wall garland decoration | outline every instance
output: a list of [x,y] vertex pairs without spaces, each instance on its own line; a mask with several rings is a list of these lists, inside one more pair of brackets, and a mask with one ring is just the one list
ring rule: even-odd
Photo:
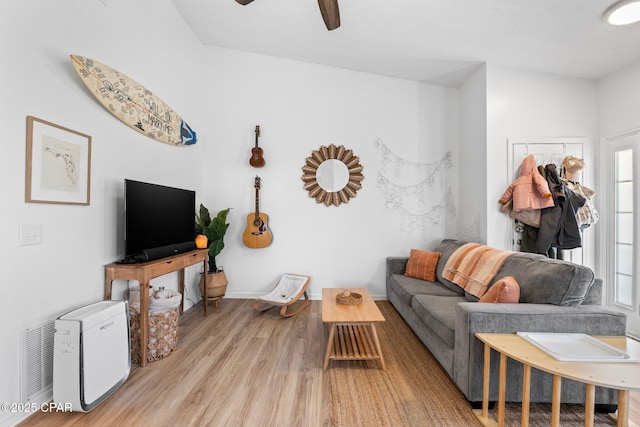
[[453,166],[451,151],[447,151],[442,158],[433,162],[423,163],[405,159],[393,152],[379,137],[374,143],[381,154],[381,163],[377,178],[377,188],[382,193],[384,205],[388,210],[398,213],[401,219],[400,230],[407,233],[418,233],[426,236],[430,227],[442,223],[443,214],[454,221],[457,238],[473,241],[481,241],[481,234],[479,224],[479,216],[468,226],[463,225],[458,216],[451,189],[447,188],[444,194],[440,198],[435,200],[429,197],[445,186],[445,172]]

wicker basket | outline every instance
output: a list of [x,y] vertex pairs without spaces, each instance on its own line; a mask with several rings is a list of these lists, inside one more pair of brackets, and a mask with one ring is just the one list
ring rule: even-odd
[[[149,362],[161,359],[173,353],[177,349],[178,331],[178,308],[168,310],[149,314],[148,319],[148,328],[147,361]],[[140,363],[141,358],[140,355],[140,314],[135,310],[130,310],[131,355],[132,362]]]
[[352,306],[357,305],[362,303],[362,295],[358,293],[352,292],[348,290],[343,291],[343,292],[336,295],[336,302],[339,304]]
[[201,274],[201,278],[199,283],[199,287],[202,295],[204,296],[204,285],[206,281],[207,293],[207,298],[213,298],[222,297],[225,295],[228,283],[228,281],[224,272],[225,271],[219,271],[221,272],[210,274]]

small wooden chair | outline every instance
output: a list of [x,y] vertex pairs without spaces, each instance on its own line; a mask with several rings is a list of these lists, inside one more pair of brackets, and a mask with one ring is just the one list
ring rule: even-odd
[[[306,307],[309,303],[309,299],[306,290],[310,281],[310,276],[291,274],[283,274],[278,283],[271,292],[257,299],[253,307],[254,311],[265,311],[275,306],[281,306],[280,314],[284,317],[290,317],[296,315]],[[287,308],[298,303],[296,308],[291,312],[287,313]],[[305,300],[299,301],[303,296]]]

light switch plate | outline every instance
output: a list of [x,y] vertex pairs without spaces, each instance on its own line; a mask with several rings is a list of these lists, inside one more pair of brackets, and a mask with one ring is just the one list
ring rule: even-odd
[[20,224],[19,227],[19,238],[18,238],[20,246],[33,245],[37,245],[42,244],[42,224]]

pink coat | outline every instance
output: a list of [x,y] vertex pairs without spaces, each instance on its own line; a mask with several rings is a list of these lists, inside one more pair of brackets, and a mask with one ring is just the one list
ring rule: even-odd
[[520,176],[514,181],[510,185],[504,193],[499,201],[503,205],[513,198],[513,210],[518,211],[530,209],[540,209],[554,206],[547,180],[539,173],[536,163],[534,155],[531,154],[524,158],[520,167]]

